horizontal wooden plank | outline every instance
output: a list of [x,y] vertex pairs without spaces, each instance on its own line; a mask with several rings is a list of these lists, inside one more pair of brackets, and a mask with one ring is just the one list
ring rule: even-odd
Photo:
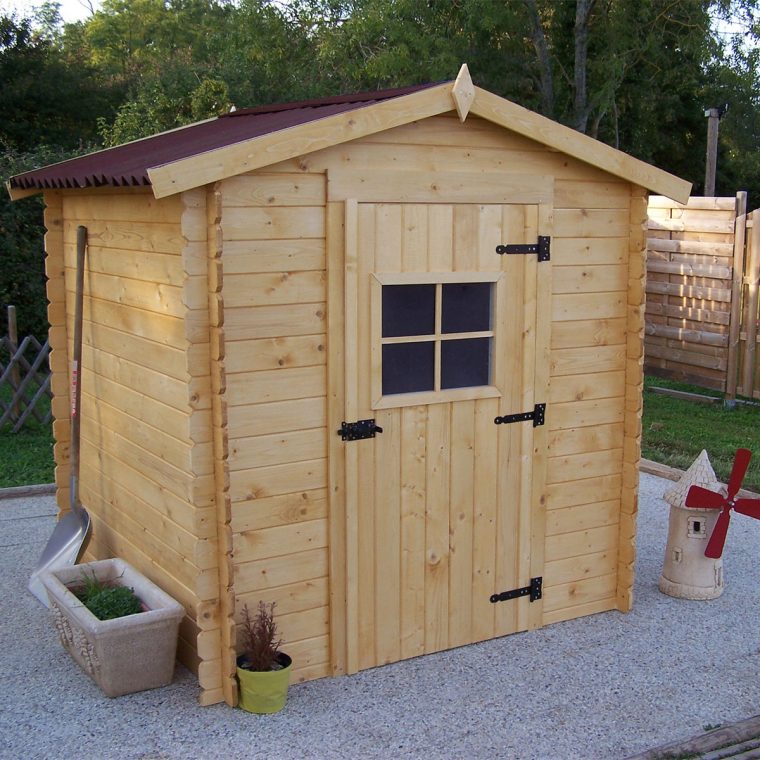
[[325,427],[301,430],[291,432],[234,439],[229,444],[229,469],[233,471],[320,458],[327,455],[327,436]]
[[363,170],[352,167],[348,169],[332,168],[328,169],[328,196],[331,201],[339,201],[350,198],[365,202],[390,203],[487,203],[506,204],[510,203],[533,204],[550,202],[553,194],[553,179],[547,176],[506,173],[490,173],[466,171],[435,171],[413,170],[404,171],[379,169],[375,168]]
[[728,335],[704,330],[694,330],[657,324],[648,321],[645,328],[646,335],[658,337],[674,339],[685,342],[717,347],[728,347]]
[[691,196],[686,204],[681,204],[663,196],[653,195],[648,198],[648,207],[654,209],[684,209],[684,208],[701,210],[706,209],[734,210],[736,206],[736,199],[734,196],[718,197],[711,197]]
[[144,193],[103,194],[96,192],[87,195],[81,194],[63,194],[63,217],[68,220],[75,220],[86,223],[90,221],[120,221],[162,223],[173,222],[178,223],[183,209],[180,197],[156,199],[148,188]]
[[233,502],[247,501],[273,496],[323,488],[327,485],[326,459],[314,460],[232,472],[230,474],[230,496]]
[[646,309],[648,315],[664,316],[671,317],[699,322],[708,322],[723,325],[728,325],[730,321],[730,313],[727,309],[721,310],[718,308],[724,305],[720,303],[715,303],[712,309],[697,308],[689,306],[658,303],[648,298]]
[[224,279],[224,297],[225,307],[232,308],[281,304],[296,304],[320,302],[326,300],[326,273],[322,271],[304,271],[288,272],[284,271],[270,273],[227,275]]
[[316,239],[249,241],[225,241],[222,256],[225,275],[271,272],[289,272],[313,270],[324,270],[326,266],[325,249],[325,239]]
[[553,233],[556,238],[571,237],[611,238],[627,236],[630,223],[628,203],[623,209],[555,209]]
[[546,483],[550,485],[589,478],[615,474],[622,471],[622,460],[623,450],[621,448],[607,451],[599,451],[552,457],[548,458]]
[[329,636],[325,636],[294,642],[285,642],[286,651],[293,660],[294,666],[292,673],[293,682],[329,676]]
[[277,401],[301,398],[308,398],[326,395],[326,368],[321,366],[285,368],[251,373],[240,373],[228,375],[226,396],[229,406]]
[[569,293],[611,292],[627,290],[628,280],[628,268],[624,266],[560,266],[554,265],[552,284],[552,290],[553,294]]
[[550,536],[577,531],[581,531],[618,524],[620,505],[618,500],[609,500],[595,503],[574,506],[561,509],[552,509],[547,511],[546,518],[546,535]]
[[544,611],[542,619],[544,625],[548,625],[604,612],[618,609],[616,593],[616,588],[610,592],[610,594],[599,599],[549,611]]
[[646,347],[646,356],[650,359],[658,358],[666,360],[670,362],[686,364],[695,367],[701,367],[714,370],[725,371],[727,364],[727,358],[719,356],[710,356],[690,351],[675,349],[668,346],[657,346],[647,342]]
[[580,481],[552,485],[547,487],[547,510],[557,509],[609,500],[619,500],[621,495],[622,475],[614,475],[601,478],[593,478]]
[[704,263],[700,264],[691,262],[681,261],[661,261],[652,258],[647,260],[647,272],[653,272],[682,275],[692,277],[704,277],[731,280],[733,273],[733,268],[729,266],[722,266]]
[[549,398],[552,403],[616,397],[625,397],[625,371],[602,372],[601,370],[598,374],[553,376],[551,380]]
[[657,218],[649,215],[648,225],[650,230],[660,230],[678,232],[714,233],[733,234],[734,230],[734,218],[717,218],[713,215],[705,216],[699,216],[693,215],[687,219],[679,218]]
[[324,426],[326,422],[326,398],[322,396],[276,402],[236,406],[228,418],[228,430],[230,441],[254,435],[263,435]]
[[[100,251],[113,250],[116,254],[124,252],[164,254],[178,256],[186,243],[178,223],[151,224],[143,222],[83,220],[88,230],[88,244]],[[74,248],[76,244],[77,228],[81,222],[74,220],[64,222],[63,229],[66,246]]]
[[308,551],[255,561],[236,564],[234,568],[234,587],[237,594],[247,594],[257,590],[270,589],[325,577],[328,569],[327,548],[316,548]]
[[579,347],[621,344],[626,341],[627,320],[623,318],[615,319],[599,319],[562,322],[556,322],[552,325],[551,336],[551,350]]
[[264,207],[226,208],[221,224],[223,240],[273,240],[311,238],[325,238],[325,212],[323,206]]
[[233,534],[233,551],[236,563],[254,561],[266,558],[297,553],[328,546],[328,526],[326,518],[313,520],[263,529],[247,531]]
[[265,172],[254,172],[247,174],[231,177],[221,182],[219,187],[222,197],[223,208],[267,206],[323,206],[326,198],[325,176],[297,174],[292,175],[278,174],[269,174]]
[[600,527],[549,536],[546,537],[545,554],[547,562],[581,556],[609,550],[617,551],[619,527],[615,524]]
[[627,237],[611,238],[602,238],[580,237],[558,238],[552,238],[551,255],[555,266],[607,266],[622,265],[627,263],[629,254],[629,242]]
[[587,452],[606,451],[622,448],[623,444],[623,423],[617,423],[585,427],[573,428],[553,431],[549,434],[548,443],[548,451],[550,456],[557,456]]
[[631,187],[628,183],[612,181],[600,182],[583,182],[574,180],[558,179],[555,184],[554,202],[555,208],[598,208],[614,208],[623,209],[629,206],[631,194]]
[[227,341],[225,347],[225,370],[231,374],[242,372],[268,370],[287,367],[312,366],[326,363],[326,335],[315,335],[282,337],[243,341]]
[[329,604],[329,590],[328,577],[323,577],[267,589],[260,589],[244,594],[237,595],[235,599],[235,607],[238,611],[242,609],[243,605],[248,604],[251,609],[255,609],[261,600],[266,604],[275,603],[277,616],[325,606]]
[[617,552],[614,548],[604,551],[581,556],[546,562],[544,570],[544,582],[547,587],[555,586],[610,574],[616,572],[617,560]]
[[564,403],[552,404],[547,408],[546,421],[550,430],[556,430],[622,422],[623,416],[623,406],[618,398],[581,401],[575,401]]
[[246,531],[263,529],[327,517],[327,493],[325,489],[316,489],[266,498],[262,498],[237,503],[233,506],[230,527],[232,531],[237,533]]
[[[276,606],[278,635],[283,638],[283,650],[289,653],[288,642],[293,642],[310,639],[327,635],[329,631],[329,607],[325,606],[285,614]],[[237,636],[239,643],[238,652],[242,646],[242,627],[238,624]],[[235,617],[240,620],[240,611]],[[256,607],[251,607],[251,614]]]
[[733,242],[713,241],[707,241],[684,239],[658,238],[650,235],[647,239],[647,249],[652,250],[674,253],[705,256],[712,256],[726,258],[733,258]]
[[556,349],[551,352],[550,359],[550,372],[552,377],[566,375],[587,375],[596,372],[600,373],[620,371],[626,366],[626,345],[613,345],[576,348]]
[[552,322],[575,321],[594,319],[612,319],[624,317],[626,313],[626,293],[613,293],[603,298],[596,294],[564,294],[552,296]]
[[584,605],[594,602],[599,602],[606,606],[609,597],[615,595],[617,584],[617,573],[613,573],[586,580],[582,580],[551,587],[545,587],[543,609],[546,614],[577,605]]
[[[124,248],[101,247],[96,239],[89,238],[87,253],[87,268],[88,272],[127,278],[134,280],[181,287],[185,276],[179,251],[175,253],[149,252]],[[73,241],[66,245],[69,257],[74,255],[76,245]]]
[[227,340],[245,340],[272,337],[280,337],[321,334],[325,332],[326,307],[324,303],[295,304],[234,309],[225,309],[225,336]]
[[649,279],[646,285],[646,292],[674,296],[724,302],[729,302],[731,298],[731,290],[726,288],[718,288],[695,285],[685,285],[681,283],[659,282]]

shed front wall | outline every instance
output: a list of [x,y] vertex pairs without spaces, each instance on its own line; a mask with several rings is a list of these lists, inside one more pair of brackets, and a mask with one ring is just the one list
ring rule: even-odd
[[[121,556],[183,604],[187,613],[181,624],[178,657],[220,698],[217,549],[211,445],[206,220],[205,208],[188,211],[185,196],[156,201],[149,192],[102,190],[46,194],[47,266],[54,397],[56,478],[60,508],[69,507],[69,368],[72,349],[77,226],[86,226],[88,234],[84,287],[80,488],[81,500],[92,518],[92,533],[84,560]],[[203,222],[195,232],[189,221],[199,212]]]
[[[551,312],[550,383],[544,391],[547,400],[548,456],[546,461],[543,624],[630,605],[639,453],[642,364],[645,191],[479,119],[458,120],[444,115],[307,155],[218,183],[224,335],[224,398],[227,408],[231,565],[236,623],[243,605],[276,600],[281,630],[295,665],[294,678],[304,680],[344,671],[336,652],[343,634],[331,623],[330,588],[328,498],[328,440],[342,417],[329,393],[338,380],[328,381],[327,352],[329,301],[343,295],[327,289],[327,231],[341,225],[343,199],[330,194],[330,178],[340,177],[348,195],[365,193],[371,183],[388,194],[385,202],[483,202],[466,196],[473,181],[494,189],[495,202],[506,184],[522,190],[527,203],[549,183],[553,204],[552,291],[545,308]],[[234,656],[231,646],[226,653],[228,673]]]

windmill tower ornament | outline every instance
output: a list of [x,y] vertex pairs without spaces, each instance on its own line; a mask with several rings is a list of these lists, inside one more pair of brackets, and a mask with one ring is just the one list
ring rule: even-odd
[[670,596],[694,600],[705,600],[717,598],[722,594],[724,588],[722,560],[704,557],[705,548],[717,520],[717,515],[713,509],[691,509],[686,507],[687,495],[695,485],[714,497],[723,498],[718,492],[721,487],[716,477],[706,452],[704,449],[694,462],[675,485],[662,496],[670,506],[669,527],[663,570],[659,582],[659,590]]
[[738,449],[735,455],[734,462],[727,486],[727,495],[703,488],[698,485],[694,485],[690,488],[686,498],[686,507],[693,509],[720,509],[715,526],[705,549],[705,556],[709,558],[718,559],[722,556],[723,549],[730,521],[731,510],[760,520],[760,499],[736,498],[749,465],[752,454],[748,449]]

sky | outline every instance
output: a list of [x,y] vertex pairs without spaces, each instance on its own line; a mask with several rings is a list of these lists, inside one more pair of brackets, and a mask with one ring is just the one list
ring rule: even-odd
[[[97,10],[100,5],[100,0],[57,0],[60,4],[60,11],[64,22],[72,23],[86,18],[91,15],[92,10]],[[20,15],[25,16],[31,15],[35,7],[40,5],[40,0],[0,0],[0,11],[17,11]]]

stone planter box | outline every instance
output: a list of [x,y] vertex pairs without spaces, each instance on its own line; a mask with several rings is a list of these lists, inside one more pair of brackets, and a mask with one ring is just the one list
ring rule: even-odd
[[[53,620],[63,646],[109,697],[113,697],[166,685],[172,682],[179,624],[185,612],[182,606],[123,560],[109,559],[45,572],[40,577],[48,594]],[[91,576],[93,572],[99,580],[133,588],[146,609],[141,613],[105,621],[96,618],[69,589],[80,582],[85,572]]]

